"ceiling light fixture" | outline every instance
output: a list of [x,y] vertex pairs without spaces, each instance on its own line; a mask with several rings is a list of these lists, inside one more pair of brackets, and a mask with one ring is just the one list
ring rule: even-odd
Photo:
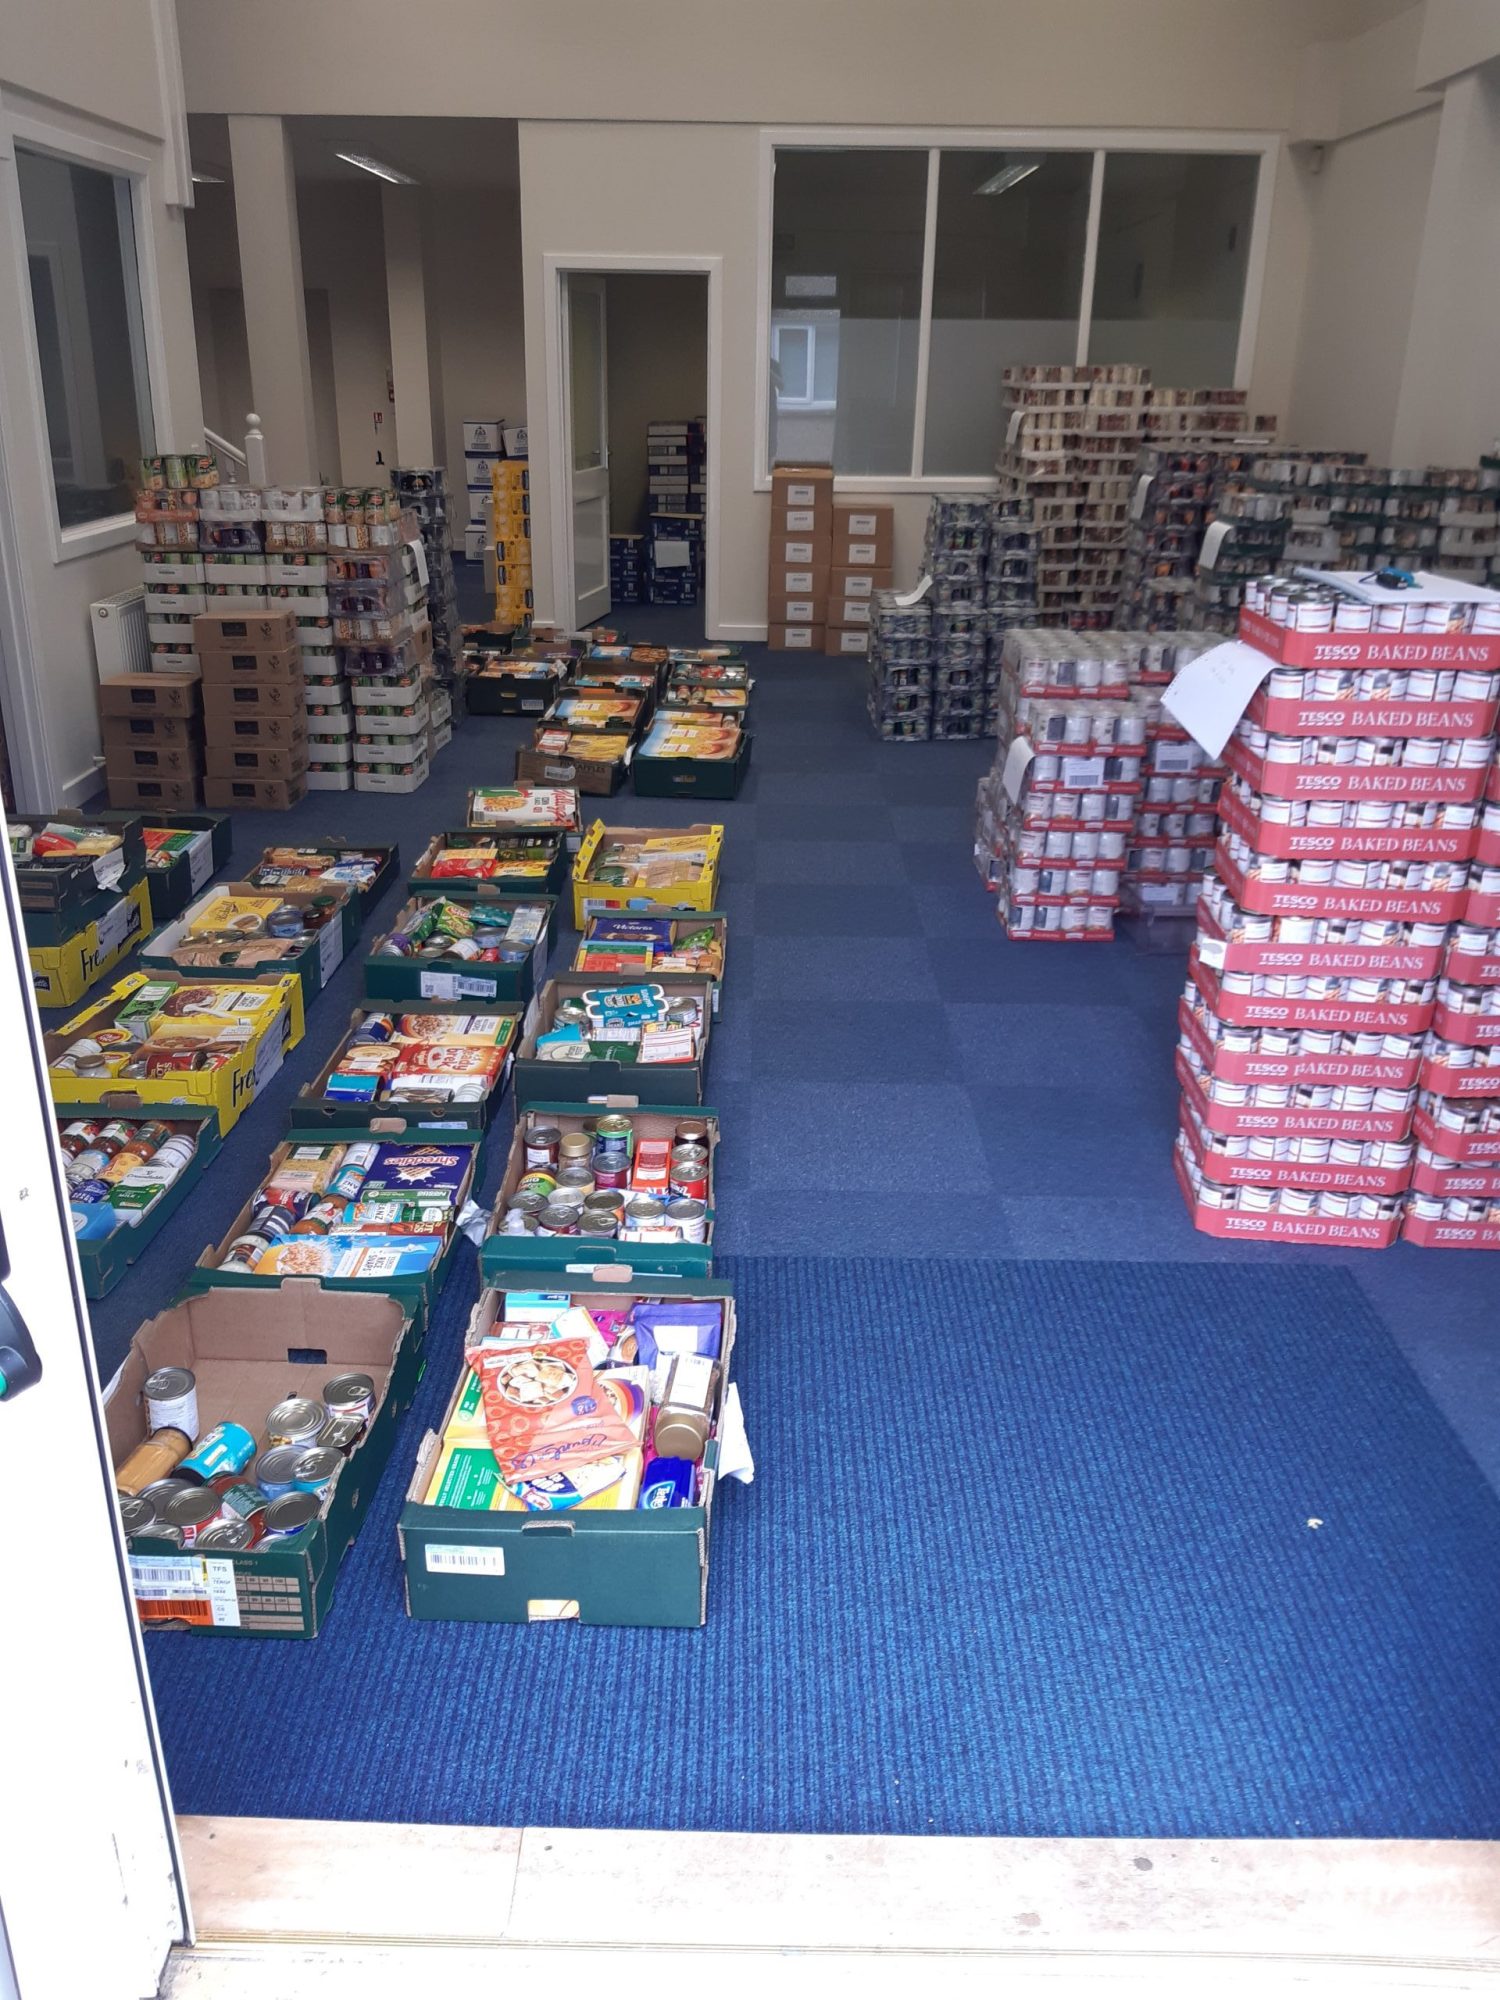
[[975,191],[976,195],[997,195],[1010,189],[1039,169],[1041,161],[1015,163],[1006,167],[981,184]]
[[224,177],[202,171],[194,170],[191,174],[191,180],[194,185],[225,185]]
[[361,153],[338,151],[335,157],[390,184],[413,186],[418,184],[415,178],[390,165],[372,157]]

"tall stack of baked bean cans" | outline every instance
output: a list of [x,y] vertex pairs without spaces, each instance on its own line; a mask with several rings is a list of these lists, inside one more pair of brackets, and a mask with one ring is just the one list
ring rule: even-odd
[[1274,661],[1227,746],[1214,867],[1205,885],[1179,1020],[1177,1072],[1182,1089],[1175,1167],[1196,1226],[1219,1236],[1385,1248],[1396,1238],[1466,1247],[1500,1239],[1500,1065],[1489,1071],[1485,1050],[1499,1043],[1500,945],[1500,796],[1487,826],[1500,668],[1500,597],[1457,583],[1445,591],[1372,589],[1356,578],[1260,578],[1248,584],[1238,635]]

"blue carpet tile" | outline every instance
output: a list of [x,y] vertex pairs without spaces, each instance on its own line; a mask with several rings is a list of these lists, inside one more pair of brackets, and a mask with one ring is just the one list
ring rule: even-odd
[[[859,668],[755,650],[754,763],[739,801],[585,800],[609,824],[726,822],[722,907],[731,920],[725,1014],[710,1051],[707,1096],[722,1115],[717,1252],[741,1289],[741,1367],[760,1480],[723,1496],[707,1632],[690,1636],[418,1627],[402,1616],[392,1527],[422,1431],[450,1384],[475,1270],[464,1250],[439,1308],[429,1375],[320,1638],[309,1646],[155,1636],[150,1651],[182,1808],[409,1818],[957,1831],[1494,1834],[1500,1802],[1483,1686],[1495,1679],[1495,1505],[1474,1470],[1500,1486],[1500,1257],[1245,1247],[1195,1233],[1173,1182],[1175,1004],[1185,961],[1133,938],[1073,949],[1008,944],[969,860],[970,801],[992,745],[878,743],[864,720]],[[398,907],[393,889],[308,1019],[307,1039],[227,1139],[221,1163],[92,1318],[102,1376],[231,1219],[361,994],[360,957]],[[291,814],[237,814],[233,867],[248,869],[265,844],[322,834],[399,842],[407,868],[435,829],[463,825],[469,786],[508,780],[527,724],[472,716],[412,797],[315,794]],[[639,611],[619,620],[630,637],[700,639],[695,613]],[[937,1350],[964,1426],[923,1405],[919,1359]],[[549,1696],[571,1720],[554,1762],[514,1753],[539,1736]],[[695,1771],[664,1801],[653,1773],[662,1742]],[[505,1106],[482,1195],[493,1194],[511,1127]],[[552,965],[566,966],[575,940],[564,925]]]
[[432,1332],[434,1352],[399,1454],[345,1568],[325,1633],[310,1644],[153,1635],[150,1666],[179,1811],[487,1824],[1014,1835],[1495,1837],[1500,1834],[1500,1739],[1489,1720],[1500,1667],[1500,1505],[1343,1270],[821,1257],[726,1257],[743,1322],[737,1367],[756,1435],[757,1483],[721,1491],[706,1628],[696,1633],[412,1623],[405,1617],[393,1541],[401,1483],[420,1429],[442,1410],[473,1281],[452,1284]]

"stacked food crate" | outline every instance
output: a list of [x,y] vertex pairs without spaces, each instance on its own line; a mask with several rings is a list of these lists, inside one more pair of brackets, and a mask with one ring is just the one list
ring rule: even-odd
[[1147,443],[1138,454],[1132,476],[1131,521],[1124,557],[1117,620],[1120,627],[1165,630],[1193,624],[1195,571],[1214,488],[1215,453],[1198,447],[1172,448]]
[[[1269,454],[1261,447],[1235,447],[1219,453],[1210,516],[1195,571],[1193,624],[1199,628],[1234,633],[1247,583],[1284,563],[1290,534],[1308,552],[1295,560],[1327,562],[1331,566],[1358,559],[1354,541],[1324,536],[1339,514],[1341,494],[1351,528],[1365,518],[1370,498],[1362,454],[1298,451]],[[1354,502],[1350,494],[1361,492],[1366,496]]]
[[905,605],[894,591],[877,591],[873,604],[868,655],[868,712],[878,734],[890,740],[927,740],[931,737],[933,696],[932,635],[933,612],[929,596]]
[[[451,536],[458,526],[451,518],[445,467],[392,468],[391,479],[402,509],[414,514],[423,553],[426,614],[431,631],[431,656],[435,672],[446,680],[452,677],[460,650],[457,588],[451,556]],[[466,478],[481,481],[480,494],[483,498],[485,478],[494,462],[490,454],[465,450]],[[486,427],[465,424],[466,439],[474,431]]]
[[935,498],[930,505],[924,538],[924,573],[932,578],[931,664],[932,668],[931,736],[936,739],[971,739],[983,734],[988,650],[987,579],[992,523],[988,498]]
[[1187,661],[1222,641],[1217,633],[1173,631],[1157,634],[1120,633],[1129,683],[1146,708],[1146,747],[1140,808],[1130,832],[1120,905],[1128,914],[1152,917],[1190,917],[1211,864],[1217,823],[1215,811],[1224,771],[1161,706],[1161,694]]
[[496,568],[494,616],[496,623],[514,628],[530,626],[534,606],[531,543],[529,460],[508,458],[496,462],[492,470],[491,519]]
[[1239,636],[1275,661],[1228,744],[1214,872],[1205,888],[1179,1021],[1178,1077],[1183,1091],[1175,1165],[1196,1226],[1218,1236],[1385,1247],[1402,1227],[1403,1197],[1412,1175],[1419,1067],[1426,1075],[1419,1130],[1433,1185],[1451,1164],[1483,1156],[1483,1112],[1441,1088],[1467,1066],[1441,1037],[1427,1045],[1450,926],[1466,907],[1478,805],[1492,757],[1500,635],[1465,628],[1495,620],[1497,607],[1401,600],[1401,593],[1270,577],[1249,584]]
[[1003,646],[999,720],[1000,741],[994,765],[978,789],[975,859],[983,879],[999,895],[999,916],[1009,938],[1020,940],[1102,941],[1112,937],[1126,850],[1140,795],[1146,736],[1146,701],[1131,693],[1119,636],[1043,628],[1008,632]]
[[431,636],[422,571],[412,545],[416,524],[399,491],[374,488],[340,495],[339,518],[330,522],[329,585],[333,640],[351,701],[353,790],[409,793],[428,776]]
[[1038,536],[1029,498],[1012,494],[990,502],[990,544],[985,583],[986,667],[983,735],[994,736],[998,729],[999,694],[1005,637],[1010,630],[1036,627],[1040,617],[1036,592]]

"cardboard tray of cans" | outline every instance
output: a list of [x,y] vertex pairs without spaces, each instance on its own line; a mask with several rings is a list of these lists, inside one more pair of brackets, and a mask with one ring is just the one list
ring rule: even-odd
[[1445,1199],[1459,1196],[1484,1199],[1500,1198],[1500,1164],[1489,1166],[1455,1162],[1435,1157],[1424,1159],[1420,1147],[1411,1171],[1410,1185],[1412,1192]]
[[[1318,1106],[1308,1103],[1274,1107],[1261,1104],[1239,1105],[1210,1097],[1187,1052],[1179,1047],[1174,1060],[1175,1073],[1185,1099],[1207,1131],[1235,1137],[1338,1137],[1399,1140],[1405,1138],[1410,1124],[1412,1103],[1410,1087],[1376,1086],[1381,1093],[1403,1100],[1399,1108],[1354,1110]],[[1291,1086],[1290,1096],[1322,1086]],[[1219,1083],[1219,1091],[1257,1088]]]
[[[1336,859],[1340,858],[1466,860],[1477,854],[1481,837],[1475,823],[1450,829],[1443,827],[1383,828],[1348,825],[1325,827],[1292,823],[1262,811],[1252,811],[1235,788],[1227,787],[1220,793],[1219,812],[1225,825],[1261,855],[1274,859]],[[1464,804],[1456,809],[1463,814],[1472,813],[1473,807]]]
[[561,833],[567,850],[575,853],[582,842],[582,825],[577,792],[570,787],[527,783],[509,787],[478,787],[469,790],[467,804],[467,828],[505,837],[535,833]]
[[1240,611],[1238,637],[1280,664],[1310,670],[1386,667],[1492,671],[1500,670],[1500,632],[1305,631],[1280,624],[1244,606]]
[[137,880],[105,905],[102,913],[56,943],[28,944],[28,961],[37,1004],[47,1007],[74,1005],[98,979],[115,967],[151,928],[149,886],[143,871]]
[[[716,1019],[721,1013],[727,965],[727,918],[722,912],[690,910],[664,906],[648,905],[629,912],[600,913],[587,918],[570,971],[591,976],[655,978],[660,973],[682,971],[707,979],[713,992],[712,1010]],[[668,923],[673,944],[698,933],[710,932],[719,951],[719,974],[687,967],[678,968],[659,962],[653,952],[649,962],[622,955],[616,963],[589,967],[581,962],[591,945],[596,952],[608,954],[612,941],[600,938],[600,930],[617,925],[628,925],[638,920],[641,924]]]
[[1463,1220],[1425,1217],[1416,1213],[1409,1204],[1401,1225],[1401,1239],[1421,1247],[1475,1250],[1500,1250],[1500,1220]]
[[1493,734],[1500,702],[1495,699],[1393,700],[1320,699],[1276,694],[1263,684],[1255,693],[1245,711],[1245,719],[1275,734],[1318,736],[1421,737],[1436,739],[1475,738]]
[[[735,1333],[734,1299],[724,1283],[711,1279],[641,1278],[626,1265],[599,1267],[589,1278],[575,1276],[564,1293],[571,1304],[620,1310],[642,1300],[721,1300],[723,1319],[712,1436],[704,1450],[701,1485],[696,1505],[619,1511],[574,1508],[565,1516],[426,1504],[446,1430],[465,1391],[468,1370],[462,1370],[439,1429],[425,1435],[397,1527],[408,1615],[417,1619],[550,1623],[566,1618],[588,1625],[695,1629],[706,1621],[712,1516]],[[499,1271],[474,1308],[469,1337],[477,1343],[501,1316],[504,1292],[534,1288],[539,1274],[534,1270]]]
[[1473,1108],[1461,1100],[1437,1097],[1424,1093],[1419,1099],[1412,1125],[1413,1133],[1419,1144],[1444,1159],[1467,1164],[1500,1164],[1500,1130],[1463,1130],[1458,1121],[1469,1116]]
[[1500,927],[1500,892],[1483,886],[1471,885],[1466,892],[1461,909],[1458,914],[1458,921],[1490,929]]
[[1213,1144],[1211,1135],[1196,1117],[1193,1109],[1185,1102],[1179,1105],[1179,1135],[1205,1179],[1227,1186],[1288,1186],[1315,1192],[1328,1191],[1386,1196],[1400,1193],[1408,1186],[1411,1163],[1389,1166],[1377,1164],[1340,1164],[1302,1159],[1281,1160],[1234,1155]]
[[192,1139],[194,1156],[178,1176],[133,1222],[126,1216],[104,1237],[78,1232],[75,1206],[75,1246],[86,1297],[103,1298],[125,1275],[201,1180],[223,1146],[216,1112],[208,1108],[173,1107],[147,1106],[132,1092],[120,1089],[104,1104],[54,1102],[54,1114],[60,1132],[81,1125],[104,1125],[118,1119],[140,1124],[160,1122],[168,1127],[172,1136]]
[[[299,1090],[289,1112],[289,1120],[300,1127],[342,1129],[368,1127],[373,1120],[399,1115],[409,1129],[431,1134],[449,1131],[458,1123],[486,1131],[494,1121],[510,1075],[519,1016],[514,1011],[489,1008],[456,1012],[452,1003],[406,1000],[393,1010],[371,1005],[351,1011],[349,1032],[342,1037],[315,1078]],[[362,1043],[384,1048],[409,1040],[401,1031],[403,1023],[415,1017],[435,1017],[453,1023],[453,1038],[460,1044],[469,1038],[459,1023],[477,1020],[492,1022],[501,1039],[474,1045],[495,1048],[504,1060],[483,1098],[458,1100],[444,1094],[407,1094],[359,1099],[329,1091],[329,1082],[345,1055]],[[444,1058],[438,1056],[431,1065],[432,1074],[442,1074]],[[377,1033],[364,1032],[372,1022]]]
[[1185,997],[1178,1002],[1178,1028],[1191,1044],[1205,1073],[1216,1079],[1248,1085],[1264,1084],[1294,1086],[1301,1084],[1342,1086],[1347,1084],[1409,1088],[1416,1080],[1421,1057],[1419,1049],[1408,1055],[1305,1054],[1281,1055],[1229,1048],[1210,1039],[1202,1022]]
[[[304,1007],[327,985],[360,932],[360,909],[347,888],[336,884],[316,892],[256,888],[246,882],[227,882],[211,888],[175,920],[154,932],[141,947],[140,965],[194,979],[242,981],[253,970],[294,973],[302,983]],[[183,955],[194,950],[192,927],[196,919],[211,910],[218,897],[274,907],[282,903],[307,912],[317,899],[332,898],[334,912],[304,943],[283,951],[273,959],[240,967],[231,962],[195,964]],[[248,948],[272,941],[262,931],[241,940]],[[237,947],[226,940],[224,949],[230,953]]]
[[[480,1257],[481,1278],[487,1283],[495,1282],[494,1274],[512,1267],[587,1273],[600,1263],[627,1261],[638,1272],[683,1276],[710,1275],[715,1218],[714,1181],[719,1125],[716,1109],[695,1106],[687,1122],[680,1107],[658,1108],[624,1097],[586,1106],[573,1102],[529,1103],[518,1111],[515,1132]],[[670,1189],[671,1141],[684,1122],[705,1126],[708,1164],[704,1181],[686,1198],[701,1202],[707,1212],[699,1220],[703,1240],[642,1234],[591,1234],[581,1229],[566,1233],[507,1227],[508,1210],[524,1179],[539,1172],[555,1178],[560,1162],[545,1164],[530,1136],[536,1128],[551,1128],[563,1135],[591,1131],[602,1116],[628,1119],[631,1129],[629,1157],[616,1191],[626,1200],[648,1191],[646,1178],[636,1182],[637,1149],[642,1140],[653,1142],[649,1191],[664,1193]]]
[[[153,976],[133,972],[58,1029],[43,1036],[53,1101],[108,1108],[120,1092],[158,1116],[171,1117],[170,1106],[210,1108],[217,1112],[220,1132],[224,1135],[279,1069],[287,1051],[303,1040],[304,1020],[301,985],[294,975],[266,974],[237,982],[239,993],[257,996],[230,1015],[191,1011],[191,995],[200,994],[209,1008],[228,1005],[236,988],[170,974]],[[179,1010],[165,1019],[163,1031],[185,1058],[183,1066],[166,1068],[155,1077],[82,1076],[59,1063],[80,1040],[95,1038],[100,1029],[115,1030],[121,1009],[145,987],[174,990],[168,1001]],[[218,1068],[191,1068],[191,1043],[213,1041],[215,1032],[234,1025],[237,1019],[249,1025],[249,1036]]]
[[[407,881],[409,892],[435,891],[460,897],[533,894],[553,898],[561,894],[569,870],[562,832],[522,832],[496,831],[472,827],[436,833],[413,865]],[[450,858],[456,849],[459,853],[485,851],[492,857],[514,856],[516,866],[495,865],[493,872],[450,872],[459,865]]]
[[1399,764],[1383,766],[1306,762],[1285,762],[1253,754],[1240,736],[1234,736],[1226,744],[1222,758],[1230,772],[1242,779],[1252,790],[1267,798],[1345,800],[1434,801],[1472,802],[1478,798],[1487,772],[1487,764],[1435,768],[1429,765]]
[[[140,813],[105,811],[94,814],[60,811],[30,815],[34,832],[53,825],[63,829],[100,828],[118,839],[119,846],[102,855],[60,855],[13,863],[27,943],[55,944],[85,927],[140,879],[146,864],[144,821]],[[13,842],[17,831],[13,814],[10,834]],[[49,922],[38,926],[35,918],[44,916]]]
[[1381,1249],[1391,1246],[1400,1228],[1400,1214],[1377,1219],[1258,1212],[1217,1206],[1193,1189],[1180,1143],[1174,1151],[1174,1169],[1195,1229],[1224,1239],[1334,1245],[1356,1248]]
[[1245,1026],[1352,1030],[1381,1027],[1393,1033],[1420,1034],[1431,1025],[1436,996],[1417,1001],[1311,999],[1242,993],[1227,987],[1216,970],[1206,963],[1195,946],[1189,956],[1189,972],[1211,1010],[1222,1022]]
[[1198,960],[1222,972],[1245,972],[1270,976],[1322,975],[1355,978],[1391,978],[1425,982],[1436,977],[1443,954],[1443,943],[1327,944],[1231,939],[1211,911],[1205,895],[1198,908]]
[[[296,889],[312,893],[320,889],[341,885],[348,888],[361,924],[395,878],[399,865],[399,847],[330,838],[309,844],[275,845],[263,850],[261,861],[247,878],[252,889],[278,891]],[[373,873],[363,880],[370,862],[374,864]]]
[[[1446,1038],[1441,1024],[1436,1026],[1429,1040],[1418,1072],[1422,1090],[1444,1097],[1500,1097],[1500,1066],[1473,1060],[1476,1044],[1455,1042]],[[1490,1045],[1500,1041],[1500,1018],[1496,1018],[1496,1035],[1490,1038]]]
[[691,1061],[647,1064],[596,1054],[585,1060],[557,1060],[537,1055],[537,1038],[553,1028],[559,1001],[580,999],[587,990],[633,986],[640,982],[597,975],[562,974],[545,982],[528,1007],[515,1060],[514,1085],[517,1104],[547,1101],[590,1102],[630,1095],[663,1105],[701,1105],[712,1028],[712,995],[709,981],[685,975],[654,974],[650,982],[662,987],[669,1005],[674,998],[697,1000],[702,1019],[697,1054]]
[[148,1434],[142,1384],[154,1369],[168,1365],[189,1367],[196,1376],[200,1435],[220,1420],[239,1421],[263,1444],[265,1415],[289,1394],[318,1395],[325,1381],[356,1369],[374,1380],[377,1400],[373,1414],[330,1487],[323,1513],[296,1534],[265,1540],[244,1551],[197,1552],[148,1533],[128,1539],[128,1556],[137,1611],[142,1623],[244,1638],[315,1638],[329,1615],[340,1563],[364,1520],[391,1455],[400,1420],[412,1402],[424,1364],[420,1324],[401,1300],[375,1293],[340,1296],[307,1279],[252,1293],[214,1286],[184,1296],[139,1329],[121,1368],[104,1392],[104,1413],[113,1463],[118,1470]]
[[[387,1292],[403,1298],[424,1320],[444,1281],[458,1242],[457,1218],[483,1170],[484,1130],[455,1123],[436,1136],[394,1110],[372,1116],[364,1128],[339,1130],[290,1122],[284,1138],[274,1149],[251,1197],[242,1205],[218,1243],[204,1248],[189,1281],[192,1290],[220,1287],[249,1288],[261,1293],[278,1288],[290,1276],[314,1276],[326,1292]],[[281,1238],[309,1251],[306,1271],[223,1269],[235,1242],[249,1232],[259,1189],[277,1185],[278,1172],[290,1172],[301,1147],[317,1150],[368,1142],[405,1149],[426,1160],[448,1155],[451,1184],[414,1181],[411,1198],[418,1199],[434,1185],[433,1202],[447,1207],[447,1221],[440,1231],[441,1249],[422,1269],[333,1277],[315,1268],[326,1239],[318,1234]],[[415,1246],[424,1239],[414,1232],[400,1240]],[[378,1237],[375,1230],[355,1232]]]
[[[1475,1013],[1455,1005],[1451,997],[1444,999],[1441,985],[1432,1023],[1432,1033],[1443,1041],[1466,1048],[1480,1048],[1500,1043],[1500,1013]],[[1450,964],[1447,977],[1453,977]]]
[[1488,949],[1477,952],[1462,948],[1460,940],[1456,935],[1450,943],[1443,968],[1446,977],[1457,983],[1467,985],[1487,985],[1500,984],[1500,949]]
[[[1459,918],[1469,892],[1465,884],[1433,892],[1404,889],[1341,887],[1335,883],[1306,885],[1301,882],[1268,882],[1257,872],[1245,872],[1233,858],[1223,838],[1215,849],[1215,870],[1237,907],[1259,915],[1355,917],[1447,924]],[[1349,865],[1363,866],[1363,857]]]
[[[144,836],[148,847],[147,874],[151,895],[152,921],[159,925],[179,915],[216,874],[228,863],[234,842],[230,815],[203,811],[172,812],[154,811],[145,815]],[[153,847],[152,835],[202,835],[185,851],[173,854],[165,844]],[[152,858],[155,852],[161,855],[160,865]]]
[[390,931],[375,941],[364,962],[364,991],[370,1001],[384,1003],[432,1000],[488,1006],[503,1002],[527,1003],[543,978],[556,933],[557,901],[551,896],[527,893],[515,895],[489,894],[474,902],[469,897],[452,897],[455,908],[492,908],[512,916],[526,910],[542,912],[541,930],[524,958],[508,963],[487,962],[452,952],[408,956],[387,950],[391,937],[402,933],[426,911],[448,899],[447,883],[410,896],[393,917]]

